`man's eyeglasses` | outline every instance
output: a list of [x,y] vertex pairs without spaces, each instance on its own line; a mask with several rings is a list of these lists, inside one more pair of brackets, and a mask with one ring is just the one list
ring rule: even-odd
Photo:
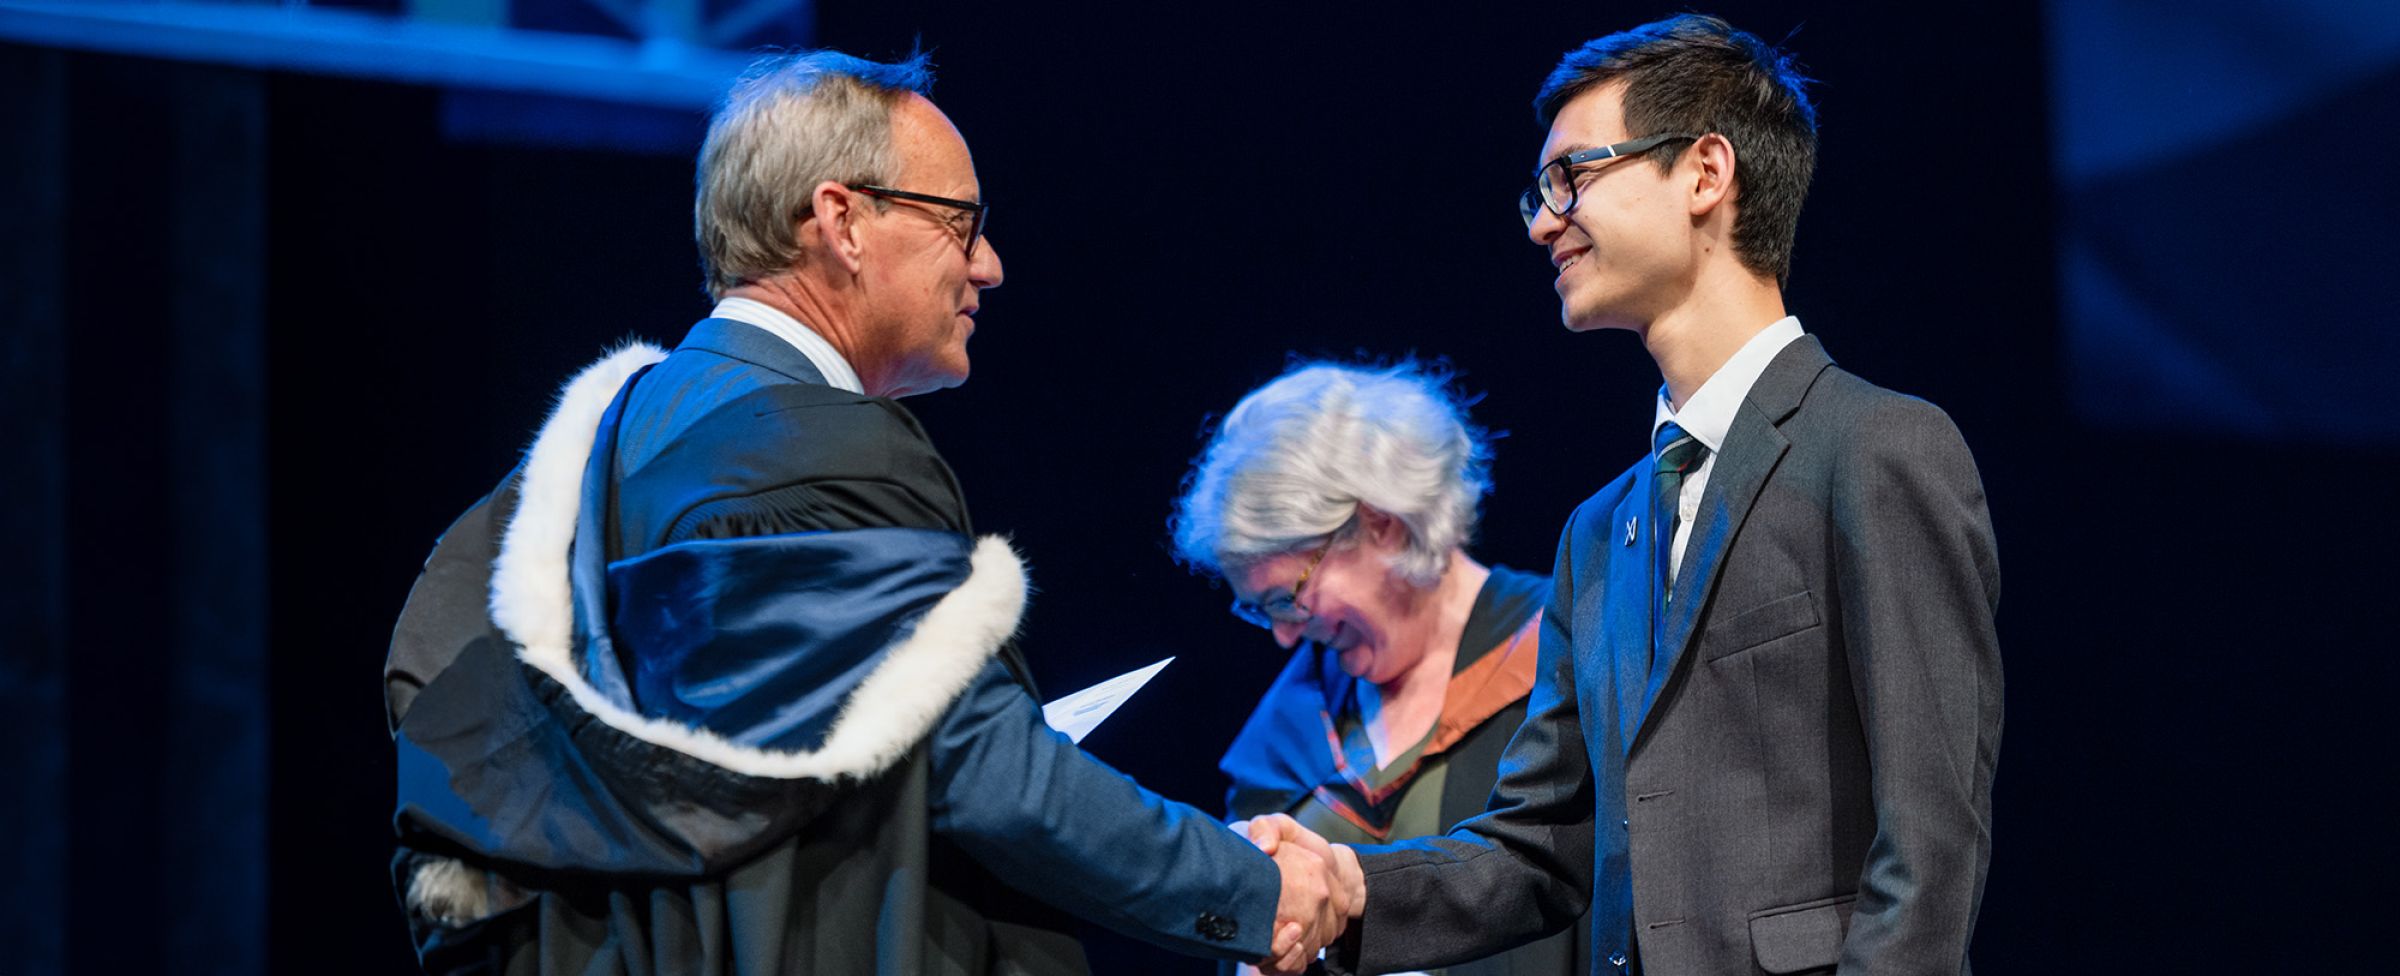
[[1298,602],[1301,593],[1312,574],[1333,544],[1333,537],[1328,537],[1326,543],[1317,550],[1289,592],[1272,597],[1260,604],[1236,599],[1229,609],[1236,617],[1262,628],[1271,630],[1277,623],[1304,624],[1312,617],[1312,612]]
[[849,189],[880,198],[938,206],[964,212],[968,217],[965,227],[962,231],[959,219],[945,217],[942,222],[961,238],[966,256],[971,260],[984,230],[988,216],[989,204],[980,202],[960,200],[867,184],[848,184]]
[[1519,204],[1520,215],[1529,228],[1543,209],[1563,217],[1572,211],[1579,201],[1580,184],[1576,167],[1587,163],[1642,154],[1671,142],[1698,139],[1698,134],[1667,133],[1638,138],[1596,148],[1562,154],[1537,169],[1532,184],[1521,193]]

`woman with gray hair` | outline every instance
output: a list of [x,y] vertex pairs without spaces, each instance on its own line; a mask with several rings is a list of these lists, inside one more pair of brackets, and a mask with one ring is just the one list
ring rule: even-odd
[[[1234,589],[1234,615],[1266,629],[1293,655],[1222,760],[1233,820],[1284,812],[1334,843],[1373,844],[1438,834],[1485,808],[1501,750],[1522,720],[1535,672],[1540,610],[1550,590],[1548,578],[1479,563],[1464,551],[1488,483],[1489,444],[1437,376],[1411,362],[1380,368],[1305,362],[1244,397],[1219,425],[1188,477],[1171,524],[1177,553],[1196,570],[1220,576]],[[1563,934],[1488,959],[1447,968],[1452,975],[1579,973],[1576,936]]]

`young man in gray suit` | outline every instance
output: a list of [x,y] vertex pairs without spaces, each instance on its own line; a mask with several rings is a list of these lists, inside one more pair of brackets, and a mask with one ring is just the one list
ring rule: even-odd
[[1345,866],[1362,910],[1327,957],[1333,969],[1373,972],[1432,967],[1485,955],[1589,919],[1597,972],[1666,975],[1773,973],[1965,973],[1991,846],[1990,794],[2001,724],[2001,671],[1994,623],[2000,575],[1977,468],[1954,425],[1931,404],[1878,388],[1838,368],[1782,304],[1797,216],[1814,163],[1815,115],[1788,56],[1713,17],[1682,16],[1593,41],[1564,58],[1535,101],[1549,132],[1521,206],[1531,239],[1549,252],[1566,326],[1577,332],[1620,328],[1637,334],[1664,374],[1646,457],[1576,509],[1563,535],[1528,716],[1506,753],[1489,811],[1444,837],[1347,853],[1277,821],[1252,830],[1320,850]]

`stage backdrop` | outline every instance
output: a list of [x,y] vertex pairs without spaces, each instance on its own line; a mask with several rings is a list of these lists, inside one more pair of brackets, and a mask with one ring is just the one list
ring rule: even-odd
[[[22,43],[0,46],[2,428],[25,461],[1,467],[10,625],[0,686],[0,833],[17,845],[0,878],[0,972],[406,973],[413,966],[387,874],[392,765],[376,683],[391,620],[435,536],[512,464],[561,378],[626,336],[670,343],[707,309],[688,237],[698,107],[303,71],[211,66]],[[2017,2],[1971,6],[1735,2],[1716,11],[1795,48],[1817,79],[1824,149],[1800,234],[1789,304],[1845,368],[1946,407],[1978,454],[2000,539],[2008,703],[1993,863],[1974,960],[1984,973],[2364,969],[2391,894],[2395,795],[2380,717],[2400,674],[2381,615],[2400,543],[2390,373],[2390,13],[2312,2],[2263,20],[2213,0],[2164,6]],[[1298,355],[1444,357],[1501,439],[1477,555],[1546,570],[1565,513],[1641,453],[1657,376],[1632,338],[1560,330],[1549,269],[1512,210],[1542,137],[1528,100],[1563,50],[1672,9],[1506,2],[1419,13],[1365,5],[1057,6],[846,0],[813,7],[815,41],[886,59],[922,43],[940,66],[935,96],[973,145],[1008,283],[986,297],[966,387],[909,401],[960,474],[979,529],[1013,536],[1038,588],[1022,640],[1047,691],[1062,692],[1173,653],[1180,660],[1087,742],[1094,753],[1166,794],[1213,809],[1224,787],[1213,763],[1284,656],[1167,556],[1164,517],[1205,422]],[[1207,973],[1209,966],[1095,932],[1101,973]],[[614,83],[588,63],[575,84]]]

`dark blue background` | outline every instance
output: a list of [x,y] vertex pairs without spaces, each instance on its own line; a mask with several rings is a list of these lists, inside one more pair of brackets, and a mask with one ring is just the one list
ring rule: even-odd
[[[2343,971],[2371,961],[2370,924],[2394,910],[2393,627],[2383,622],[2400,544],[2392,262],[2395,72],[2387,9],[2311,2],[2263,22],[2229,4],[1954,5],[1715,4],[1741,27],[1790,40],[1819,85],[1823,148],[1787,300],[1845,368],[1947,407],[1978,453],[2001,542],[2008,700],[1992,872],[1974,955],[1983,972]],[[562,377],[627,335],[669,344],[706,309],[688,235],[695,113],[617,111],[375,83],[0,47],[13,102],[8,305],[6,439],[27,458],[6,475],[8,768],[25,786],[0,803],[0,832],[24,849],[0,883],[0,972],[409,971],[411,956],[384,876],[392,766],[375,687],[390,622],[435,534],[510,465]],[[1086,744],[1161,792],[1215,808],[1222,785],[1212,765],[1282,655],[1167,556],[1163,518],[1204,421],[1299,353],[1446,356],[1501,439],[1478,555],[1541,570],[1567,510],[1641,452],[1657,374],[1629,336],[1562,331],[1546,265],[1512,210],[1538,143],[1529,96],[1564,49],[1672,9],[1501,2],[1416,14],[1376,5],[1042,6],[885,1],[821,6],[821,43],[888,59],[922,37],[941,69],[935,96],[974,147],[1009,283],[986,298],[968,386],[911,401],[962,477],[980,530],[1013,534],[1038,583],[1024,643],[1052,695],[1173,653],[1182,659]],[[1105,935],[1092,943],[1101,972],[1206,971]]]

